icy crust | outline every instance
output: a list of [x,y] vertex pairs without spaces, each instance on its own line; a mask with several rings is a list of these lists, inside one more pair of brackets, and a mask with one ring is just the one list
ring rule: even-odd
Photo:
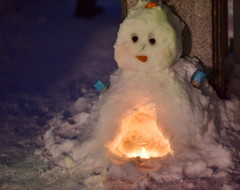
[[[110,189],[117,187],[116,189],[143,189],[149,186],[149,180],[153,180],[156,187],[158,184],[167,183],[172,184],[187,181],[191,179],[208,178],[213,180],[217,180],[220,184],[227,184],[227,172],[233,167],[232,156],[228,148],[224,147],[220,142],[226,128],[233,128],[239,131],[240,121],[235,120],[233,123],[234,116],[235,104],[240,105],[239,101],[235,100],[234,102],[220,100],[207,82],[204,83],[201,89],[194,88],[190,81],[192,75],[196,69],[200,67],[196,60],[192,59],[186,60],[182,59],[168,71],[176,74],[176,84],[180,84],[186,93],[179,92],[178,96],[180,99],[172,103],[170,107],[176,104],[188,104],[187,106],[191,111],[190,118],[185,122],[191,122],[188,124],[179,122],[180,117],[186,112],[185,108],[182,109],[183,113],[176,112],[177,116],[169,112],[169,116],[174,115],[173,121],[176,126],[169,130],[173,131],[172,143],[174,143],[174,135],[182,138],[173,145],[174,154],[166,156],[156,163],[160,167],[156,170],[145,170],[138,168],[136,162],[130,162],[123,164],[114,164],[110,161],[104,145],[105,140],[111,136],[113,137],[115,132],[109,125],[116,125],[121,115],[122,110],[127,109],[138,100],[136,94],[130,97],[126,96],[124,87],[118,85],[124,75],[119,69],[112,77],[111,82],[112,86],[106,94],[102,95],[96,104],[96,95],[90,94],[80,98],[69,110],[72,116],[73,123],[66,122],[57,117],[50,123],[51,127],[45,135],[45,140],[46,148],[44,152],[39,151],[38,154],[44,153],[45,158],[60,166],[68,169],[74,180],[83,183],[86,189]],[[159,85],[166,90],[170,84],[166,83]],[[75,137],[67,135],[74,128]],[[141,82],[136,88],[146,88]],[[123,103],[127,99],[133,100],[126,105]],[[161,98],[165,98],[156,91],[156,95]],[[111,96],[115,96],[114,97],[111,102],[107,101]],[[126,80],[126,85],[131,85],[131,81]],[[121,107],[118,111],[113,108],[117,106]],[[113,121],[108,118],[117,118]],[[133,93],[138,92],[133,89]],[[189,98],[189,103],[185,100]],[[185,189],[190,184],[187,183]]]

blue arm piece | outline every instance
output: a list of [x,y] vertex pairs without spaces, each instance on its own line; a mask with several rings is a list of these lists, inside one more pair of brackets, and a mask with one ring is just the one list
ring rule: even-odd
[[100,80],[97,80],[94,84],[94,86],[98,91],[102,93],[103,92],[109,87]]
[[204,73],[204,72],[200,70],[196,70],[196,71],[193,76],[192,78],[192,82],[194,85],[199,87],[201,84],[206,78],[206,73]]

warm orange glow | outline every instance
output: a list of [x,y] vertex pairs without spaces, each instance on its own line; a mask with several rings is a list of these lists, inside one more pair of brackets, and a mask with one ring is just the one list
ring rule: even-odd
[[154,117],[146,113],[135,113],[123,119],[121,128],[119,132],[111,142],[106,145],[110,152],[112,154],[123,159],[138,158],[145,159],[162,157],[172,152],[169,141],[165,138],[159,129],[155,120]]
[[145,7],[149,9],[153,8],[154,7],[158,6],[158,4],[154,2],[150,2],[148,3],[147,3]]
[[148,58],[147,56],[136,56],[137,59],[142,62],[147,62]]
[[147,152],[145,147],[141,147],[140,159],[141,158],[147,159],[150,158],[148,153]]

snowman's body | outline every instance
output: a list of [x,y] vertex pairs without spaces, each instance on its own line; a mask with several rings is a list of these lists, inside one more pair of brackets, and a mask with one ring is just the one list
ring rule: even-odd
[[139,73],[128,71],[118,70],[112,77],[112,83],[114,84],[101,98],[99,102],[100,109],[99,118],[97,125],[97,134],[96,134],[99,145],[106,148],[107,141],[112,141],[120,130],[122,121],[131,114],[143,113],[148,114],[155,119],[159,129],[170,141],[174,153],[182,152],[186,148],[192,146],[196,143],[201,126],[199,126],[199,121],[192,112],[189,99],[188,98],[184,91],[176,80],[173,73],[169,71],[159,73],[159,76],[153,76],[143,75]]
[[[121,24],[115,48],[115,56],[119,69],[112,75],[110,88],[100,99],[98,103],[99,111],[99,118],[96,127],[96,140],[99,146],[110,149],[110,152],[115,152],[109,146],[121,131],[121,127],[126,118],[130,115],[144,114],[154,119],[158,128],[170,142],[172,148],[174,153],[180,152],[189,145],[190,147],[199,133],[200,127],[195,124],[196,119],[192,112],[189,100],[184,90],[175,78],[175,74],[170,67],[174,62],[180,58],[181,50],[181,37],[182,23],[174,16],[168,14],[168,10],[157,6],[150,9],[145,8],[145,2],[139,2],[137,6],[132,9],[125,21]],[[131,144],[135,144],[134,140],[128,140]],[[123,138],[115,141],[128,141]],[[131,124],[127,127],[131,133]],[[118,146],[114,149],[121,149]],[[124,157],[124,153],[119,154]]]

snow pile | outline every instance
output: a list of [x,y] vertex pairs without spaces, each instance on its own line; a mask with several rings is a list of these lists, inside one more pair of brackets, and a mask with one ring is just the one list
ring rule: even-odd
[[[196,139],[195,144],[188,145],[185,150],[177,155],[171,156],[161,162],[161,167],[158,171],[154,171],[152,174],[157,181],[161,182],[166,181],[179,180],[188,177],[225,177],[227,168],[231,167],[231,157],[230,152],[219,143],[217,143],[220,139],[219,133],[223,132],[226,127],[230,127],[239,128],[239,121],[234,120],[235,116],[229,113],[233,114],[240,102],[235,100],[235,102],[225,102],[217,98],[216,94],[208,83],[204,84],[201,89],[194,88],[190,81],[193,73],[199,65],[196,60],[186,60],[182,59],[173,68],[178,74],[178,79],[184,86],[192,102],[192,108],[194,112],[202,121],[196,121],[195,126],[203,126],[200,131],[201,140]],[[74,171],[79,169],[88,168],[85,170],[102,170],[106,171],[109,166],[109,174],[110,179],[115,176],[119,179],[125,176],[124,172],[128,172],[129,168],[124,165],[114,165],[109,161],[105,164],[104,156],[101,151],[97,145],[100,142],[93,142],[91,138],[93,123],[97,123],[99,105],[96,103],[97,95],[92,93],[86,95],[82,97],[70,108],[68,112],[60,114],[50,123],[51,127],[49,131],[45,134],[45,145],[47,158],[59,165],[65,167],[73,168]],[[131,169],[136,173],[136,177],[142,173],[136,168],[133,163],[126,163],[131,165]],[[104,113],[110,115],[110,110]],[[90,141],[82,142],[87,139]],[[104,96],[111,92],[107,92]],[[116,99],[120,99],[119,95]],[[103,158],[104,163],[101,162]],[[69,115],[64,117],[64,115]]]
[[[60,166],[68,169],[74,179],[79,183],[83,183],[86,189],[144,189],[149,188],[158,189],[162,183],[175,183],[180,180],[203,178],[212,178],[216,180],[227,179],[228,171],[233,165],[231,152],[221,141],[221,135],[225,134],[227,128],[233,128],[239,131],[240,121],[235,119],[238,108],[239,100],[235,99],[233,103],[220,100],[209,84],[205,82],[200,89],[194,88],[191,82],[191,78],[196,69],[201,67],[196,59],[179,59],[180,45],[179,41],[181,26],[181,22],[174,16],[170,17],[168,9],[158,6],[148,10],[144,8],[146,3],[140,1],[120,27],[117,41],[115,45],[115,58],[120,68],[111,76],[111,85],[108,91],[97,99],[97,95],[91,92],[87,93],[65,112],[58,115],[49,123],[51,127],[45,135],[45,150],[36,152],[36,154],[43,154],[45,158]],[[127,161],[124,157],[122,164],[115,164],[111,162],[111,153],[106,146],[121,130],[121,123],[128,115],[143,112],[155,119],[165,137],[169,139],[173,153],[165,156],[160,159],[145,161],[155,170],[147,170],[139,168],[135,161]],[[168,29],[158,30],[164,26]],[[160,16],[159,20],[153,19]]]
[[89,92],[77,100],[75,104],[68,109],[70,110],[66,110],[58,114],[49,122],[50,128],[44,135],[45,143],[45,150],[37,150],[35,154],[43,154],[46,160],[50,160],[50,161],[55,163],[60,166],[65,167],[69,166],[67,162],[65,162],[65,158],[69,155],[73,147],[86,140],[90,137],[91,131],[89,127],[89,122],[88,122],[92,108],[96,101],[97,97],[95,93]]

